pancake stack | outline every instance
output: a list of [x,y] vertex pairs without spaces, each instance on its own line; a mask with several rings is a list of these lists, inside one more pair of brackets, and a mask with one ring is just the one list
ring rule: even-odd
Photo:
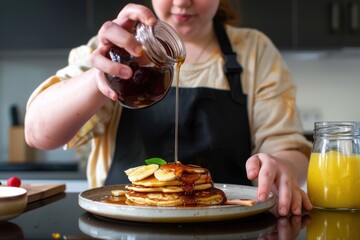
[[219,189],[215,188],[209,171],[207,169],[191,165],[184,165],[178,162],[176,163],[169,163],[161,165],[155,164],[144,165],[126,170],[125,172],[129,180],[132,184],[126,186],[126,190],[125,194],[128,204],[155,206],[200,206],[219,205],[224,203],[226,199],[224,192]]

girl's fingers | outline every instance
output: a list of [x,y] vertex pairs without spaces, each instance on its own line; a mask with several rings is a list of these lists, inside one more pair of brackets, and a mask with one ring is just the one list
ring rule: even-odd
[[249,158],[246,164],[247,177],[251,180],[255,180],[257,177],[258,183],[258,198],[260,201],[264,201],[268,198],[270,191],[276,192],[278,200],[277,207],[277,213],[281,216],[286,216],[290,213],[294,215],[301,215],[303,206],[305,210],[311,210],[313,207],[306,193],[300,189],[296,180],[287,168],[270,155],[260,153]]
[[301,195],[302,190],[299,187],[293,186],[292,197],[291,205],[290,210],[291,208],[291,213],[294,215],[301,215],[302,211],[302,193]]
[[116,23],[128,29],[132,27],[133,27],[134,23],[139,22],[141,22],[150,26],[151,26],[155,25],[157,20],[153,12],[148,8],[142,5],[139,5],[130,3],[126,5],[118,15],[116,19],[112,20]]
[[97,80],[97,85],[102,94],[111,99],[114,101],[117,101],[119,96],[118,95],[114,90],[112,90],[108,83],[104,73],[98,70],[99,69],[94,69],[95,71],[95,76]]
[[143,55],[143,49],[140,43],[135,39],[134,32],[132,28],[136,22],[140,21],[152,25],[156,24],[156,19],[151,10],[144,6],[133,4],[127,4],[121,11],[115,20],[105,22],[101,27],[98,33],[99,44],[97,49],[93,53],[91,59],[92,66],[108,74],[125,79],[131,78],[132,73],[131,68],[127,66],[111,61],[107,56],[110,49],[114,45],[124,49],[130,54],[136,57]]
[[99,47],[101,55],[105,55],[111,46],[115,45],[126,50],[126,51],[135,56],[140,56],[143,50],[141,45],[135,38],[133,33],[129,32],[114,22],[109,21],[104,23],[100,29],[98,34],[99,38]]
[[247,161],[245,166],[246,168],[247,176],[249,180],[254,180],[259,177],[258,176],[258,175],[260,167],[260,161],[256,154],[255,156],[250,157]]
[[306,192],[305,194],[305,192],[301,190],[300,194],[301,194],[302,203],[302,207],[307,211],[310,211],[313,207],[313,206],[307,194]]
[[258,154],[261,163],[261,167],[259,172],[258,181],[258,198],[260,201],[264,201],[269,198],[268,197],[271,190],[271,188],[275,181],[277,172],[276,166],[273,163],[273,159],[272,161],[268,154]]
[[292,202],[293,192],[293,186],[291,178],[289,178],[287,174],[283,174],[278,180],[278,194],[279,200],[278,207],[278,211],[281,216],[286,216],[289,212],[290,207]]
[[130,67],[126,65],[121,64],[112,61],[100,53],[100,49],[98,49],[93,52],[91,59],[91,65],[95,67],[103,72],[104,72],[111,75],[111,76],[115,76],[119,77],[123,79],[127,79],[131,77],[132,73],[132,71]]

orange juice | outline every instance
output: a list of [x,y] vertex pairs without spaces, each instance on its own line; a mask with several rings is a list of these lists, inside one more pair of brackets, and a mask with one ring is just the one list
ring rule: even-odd
[[315,207],[324,208],[335,208],[356,209],[360,209],[360,155],[345,155],[338,151],[331,151],[324,153],[312,153],[310,159],[307,181],[307,191],[311,201]]

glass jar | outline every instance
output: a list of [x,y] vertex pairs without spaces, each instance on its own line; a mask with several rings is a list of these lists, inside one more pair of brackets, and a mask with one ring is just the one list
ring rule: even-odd
[[314,135],[314,142],[309,164],[307,180],[307,191],[310,199],[314,207],[321,208],[344,209],[360,209],[360,122],[341,121],[333,122],[315,122]]
[[174,68],[175,64],[181,64],[185,59],[186,54],[184,45],[177,33],[171,26],[164,22],[158,20],[156,25],[152,27],[139,22],[136,26],[135,37],[137,41],[141,43],[144,50],[144,54],[137,58],[131,55],[123,49],[115,46],[110,49],[107,56],[113,61],[130,66],[133,72],[131,79],[122,79],[118,77],[107,74],[106,76],[111,87],[119,96],[118,100],[121,105],[128,108],[135,109],[147,107],[152,105],[158,102],[165,97],[172,84],[174,73]]

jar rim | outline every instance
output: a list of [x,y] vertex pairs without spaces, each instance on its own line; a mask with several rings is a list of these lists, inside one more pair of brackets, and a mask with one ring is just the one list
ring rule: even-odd
[[359,136],[360,134],[360,122],[356,121],[319,121],[314,123],[314,131],[315,135],[332,136]]
[[136,39],[142,44],[148,58],[153,62],[158,65],[172,65],[180,61],[184,61],[186,55],[185,46],[182,40],[174,28],[173,28],[168,24],[158,19],[155,26],[149,26],[143,23],[138,22],[136,27],[137,29]]

